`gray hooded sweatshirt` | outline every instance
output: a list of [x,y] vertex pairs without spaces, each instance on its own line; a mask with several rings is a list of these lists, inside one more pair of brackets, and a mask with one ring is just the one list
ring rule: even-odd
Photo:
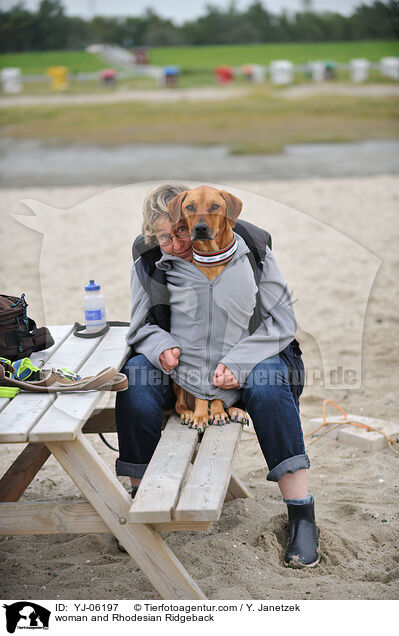
[[[150,305],[150,301],[138,278],[133,264],[131,274],[132,313],[127,340],[137,353],[142,354],[158,369],[169,374],[176,383],[194,396],[205,399],[221,399],[227,408],[240,399],[242,388],[253,368],[260,362],[275,355],[284,349],[295,338],[296,324],[291,297],[271,251],[268,247],[259,284],[259,294],[262,320],[257,329],[249,335],[248,327],[256,302],[257,287],[251,265],[247,256],[249,249],[241,237],[235,234],[239,246],[232,259],[214,281],[210,281],[193,263],[164,252],[155,266],[166,271],[171,310],[171,327],[170,334],[156,325],[144,323]],[[222,389],[213,385],[212,380],[216,368],[219,363],[225,364],[239,381],[239,389]],[[159,358],[162,351],[178,346],[181,352],[178,366],[169,373],[163,371]]]

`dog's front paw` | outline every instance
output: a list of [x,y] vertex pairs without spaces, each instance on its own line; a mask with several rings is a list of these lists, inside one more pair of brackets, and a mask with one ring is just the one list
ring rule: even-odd
[[195,416],[195,414],[194,413],[193,422],[191,426],[191,427],[197,430],[199,431],[197,432],[203,433],[208,425],[208,418],[204,416]]
[[196,416],[194,412],[190,410],[186,410],[180,416],[181,423],[189,427],[189,428],[193,428],[197,430],[201,433],[204,431],[208,424],[208,418],[203,416]]
[[235,422],[239,422],[243,424],[244,425],[248,425],[249,423],[249,419],[248,414],[241,409],[240,409],[236,407],[231,407],[227,409],[228,411],[229,417],[231,421]]
[[194,413],[190,410],[186,410],[180,413],[180,419],[181,423],[190,427],[193,421]]
[[225,411],[223,410],[222,412],[218,412],[210,416],[210,421],[209,423],[216,426],[222,426],[226,424],[229,420],[229,417]]
[[209,423],[217,426],[221,426],[225,424],[229,421],[229,416],[225,411],[221,400],[213,400],[210,405],[210,414],[209,419]]

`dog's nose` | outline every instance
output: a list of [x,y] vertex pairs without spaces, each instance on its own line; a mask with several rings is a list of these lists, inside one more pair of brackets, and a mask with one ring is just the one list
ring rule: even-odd
[[209,237],[209,229],[206,223],[202,222],[198,222],[194,227],[194,235],[195,239],[199,240],[201,239],[205,239]]

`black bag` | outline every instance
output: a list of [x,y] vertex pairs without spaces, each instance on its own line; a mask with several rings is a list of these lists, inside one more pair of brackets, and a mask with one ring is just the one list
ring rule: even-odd
[[35,321],[27,317],[27,304],[24,293],[20,297],[16,297],[0,294],[0,356],[13,361],[30,356],[32,352],[46,349],[53,345],[54,341],[48,329],[44,327],[37,328]]

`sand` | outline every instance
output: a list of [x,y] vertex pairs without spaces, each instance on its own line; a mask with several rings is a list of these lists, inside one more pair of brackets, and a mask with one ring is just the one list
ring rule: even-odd
[[[70,95],[66,94],[35,96],[23,95],[0,97],[0,108],[7,108],[17,106],[59,105],[64,106],[69,106],[85,104],[106,104],[128,102],[140,102],[145,101],[173,103],[179,101],[187,101],[192,102],[228,99],[245,96],[250,92],[248,88],[242,87],[221,86],[217,87],[187,88],[174,88],[166,91],[161,89],[139,90],[131,90],[121,87],[117,90],[107,94],[88,94]],[[388,92],[383,94],[392,94]]]
[[[86,94],[72,95],[68,94],[50,95],[26,95],[0,96],[0,108],[48,105],[59,105],[104,104],[147,101],[172,103],[179,101],[197,101],[228,99],[246,96],[250,92],[250,88],[233,86],[215,86],[213,87],[189,88],[180,88],[174,87],[166,91],[161,89],[130,90],[122,86],[117,90],[107,94]],[[316,95],[336,95],[376,97],[399,96],[399,87],[391,84],[370,84],[358,85],[332,82],[334,83],[320,82],[322,83],[289,86],[281,90],[276,89],[276,96],[296,99],[310,97]]]
[[[397,372],[398,301],[397,286],[398,198],[397,177],[388,175],[363,178],[319,179],[222,184],[247,200],[242,216],[272,229],[276,256],[296,300],[300,339],[307,369],[331,371],[338,366],[356,371],[355,384],[323,385],[314,376],[306,387],[300,404],[305,435],[315,427],[308,420],[321,416],[323,399],[333,399],[348,412],[398,421]],[[282,565],[287,536],[286,510],[276,485],[265,481],[267,468],[251,428],[244,432],[234,469],[249,488],[253,498],[226,503],[220,520],[206,533],[164,533],[165,540],[210,599],[398,599],[399,587],[399,526],[398,521],[399,457],[387,448],[371,453],[329,438],[305,437],[312,467],[309,473],[310,489],[315,498],[317,521],[320,530],[321,564],[312,570],[289,570]],[[27,293],[30,314],[40,324],[65,324],[82,319],[83,286],[93,270],[103,285],[109,319],[129,319],[130,240],[139,231],[141,198],[152,184],[138,184],[130,188],[70,187],[5,189],[0,192],[2,239],[1,287],[7,294]],[[0,539],[1,580],[0,595],[2,599],[141,599],[160,598],[129,556],[119,552],[111,535],[67,535],[4,537]],[[60,497],[69,499],[81,496],[77,488],[51,457],[22,497],[23,501]],[[7,216],[8,211],[29,213],[18,200],[29,199],[46,203],[49,209],[32,202],[30,207],[41,213],[39,221],[28,215],[24,220],[45,232],[44,237]],[[3,472],[24,446],[12,444],[0,447],[0,461]],[[88,437],[112,471],[116,455],[95,435]],[[110,442],[116,444],[116,435],[107,435]]]
[[278,93],[279,97],[285,97],[294,99],[311,97],[315,95],[339,95],[352,96],[375,97],[399,96],[399,87],[393,84],[351,84],[331,82],[321,82],[322,83],[296,85],[288,87]]

